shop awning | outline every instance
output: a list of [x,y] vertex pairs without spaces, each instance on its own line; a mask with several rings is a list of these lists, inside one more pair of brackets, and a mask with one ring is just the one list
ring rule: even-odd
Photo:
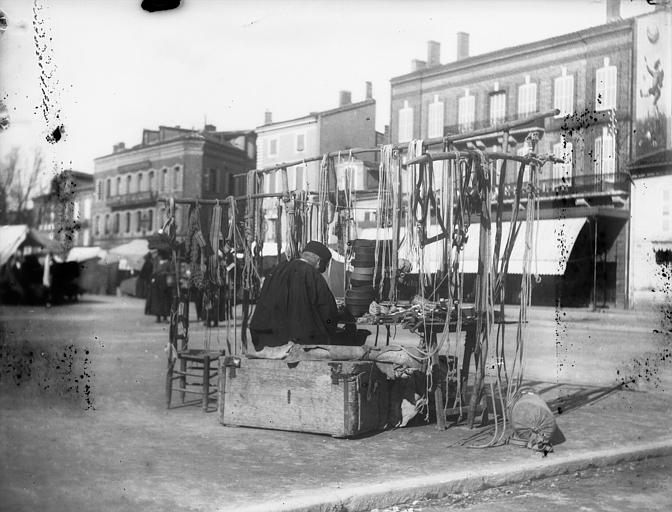
[[[538,220],[535,224],[536,247],[532,248],[531,272],[543,275],[563,275],[572,249],[581,230],[586,221],[585,217],[578,218]],[[478,269],[478,252],[480,224],[472,224],[468,231],[468,240],[463,250],[464,258],[463,272],[468,273],[476,273]],[[508,273],[513,274],[522,274],[525,245],[525,225],[522,224],[514,245],[509,262]],[[502,242],[500,254],[503,250],[510,231],[510,223],[505,221],[502,225]],[[495,225],[493,221],[491,236],[494,247]]]

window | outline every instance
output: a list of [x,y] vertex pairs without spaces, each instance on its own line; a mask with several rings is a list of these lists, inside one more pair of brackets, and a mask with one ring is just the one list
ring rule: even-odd
[[670,190],[665,188],[662,192],[662,228],[663,232],[668,232],[670,229]]
[[182,170],[180,166],[175,166],[173,170],[173,189],[176,190],[182,190]]
[[519,86],[518,91],[518,116],[526,116],[536,112],[537,108],[537,84],[530,82],[530,78],[529,75],[525,77],[525,84]]
[[155,172],[152,170],[150,170],[148,176],[148,190],[151,191],[155,191]]
[[595,107],[597,111],[616,108],[617,92],[617,71],[616,66],[610,65],[608,56],[604,61],[603,67],[596,70],[596,96]]
[[125,217],[125,231],[126,233],[130,233],[131,231],[131,214],[130,212],[126,212]]
[[302,166],[296,166],[295,169],[295,190],[301,190],[305,189],[304,176],[305,172],[304,171],[304,167]]
[[118,234],[120,230],[120,216],[119,212],[114,214],[113,223],[113,232],[114,234]]
[[567,75],[567,71],[565,67],[562,67],[562,75],[554,79],[554,107],[560,111],[556,117],[563,117],[572,113],[574,109],[573,103],[574,95],[574,75]]
[[105,214],[104,221],[104,233],[105,235],[109,234],[109,227],[110,229],[109,222],[110,224],[109,214]]
[[144,174],[141,172],[139,172],[136,177],[137,178],[136,187],[137,192],[141,192],[144,191]]
[[132,180],[132,175],[130,174],[128,174],[126,178],[126,193],[129,194],[130,194],[136,191],[133,189]]
[[616,154],[615,145],[615,138],[608,127],[602,127],[602,134],[595,138],[593,159],[594,163],[594,174],[602,176],[603,180],[613,181],[616,166],[615,163]]
[[90,197],[86,197],[83,202],[83,208],[84,214],[83,212],[84,219],[89,219],[91,216],[91,206],[92,200]]
[[206,191],[217,192],[217,169],[209,169],[207,174],[206,181],[207,185],[206,187]]
[[135,228],[136,226],[136,232],[141,232],[143,223],[142,212],[141,210],[138,210],[134,213],[136,213],[135,218],[136,216]]
[[100,216],[98,215],[95,216],[94,225],[94,235],[96,236],[100,235]]
[[102,201],[103,199],[103,181],[101,180],[97,180],[96,189],[96,196],[98,201]]
[[154,225],[153,227],[154,222],[153,218],[154,216],[154,212],[152,209],[148,209],[150,210],[147,210],[147,230],[151,232],[153,231]]
[[296,142],[295,151],[298,153],[303,152],[305,149],[305,134],[301,133],[300,134],[296,134]]
[[169,178],[168,169],[164,168],[161,172],[160,185],[160,189],[161,191],[165,191],[169,190]]
[[264,178],[266,189],[266,193],[275,193],[276,191],[276,179],[277,172],[271,172],[266,174],[265,174]]
[[567,186],[571,185],[572,171],[572,165],[573,161],[572,154],[573,147],[571,143],[563,140],[553,146],[553,153],[555,157],[564,159],[565,163],[553,163],[553,178],[555,186]]
[[434,138],[443,137],[444,125],[444,103],[440,101],[438,95],[434,95],[434,99],[433,103],[430,103],[428,107],[428,123],[427,138]]
[[474,129],[475,109],[475,97],[469,93],[469,89],[465,89],[465,95],[458,100],[458,124],[460,133],[471,131]]
[[504,122],[506,117],[506,95],[505,91],[500,91],[493,92],[490,96],[490,125],[493,126],[500,124]]
[[399,110],[398,133],[398,142],[410,142],[413,138],[413,109],[408,106],[408,101],[404,100],[404,107]]
[[114,194],[117,195],[123,194],[122,193],[122,180],[121,176],[117,176],[116,181],[116,186]]
[[268,155],[271,156],[277,156],[279,151],[278,144],[278,140],[277,138],[273,138],[269,140],[268,151]]
[[106,199],[111,197],[112,193],[111,187],[112,189],[112,183],[110,178],[109,177],[106,181],[105,195]]

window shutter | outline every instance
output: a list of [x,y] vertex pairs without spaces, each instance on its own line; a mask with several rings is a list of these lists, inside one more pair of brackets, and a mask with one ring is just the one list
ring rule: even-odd
[[428,126],[427,137],[432,138],[443,137],[444,113],[444,103],[440,101],[439,102],[436,96],[434,102],[429,104],[428,113]]
[[596,137],[594,144],[594,152],[593,156],[594,166],[594,174],[599,175],[603,174],[602,173],[602,137]]

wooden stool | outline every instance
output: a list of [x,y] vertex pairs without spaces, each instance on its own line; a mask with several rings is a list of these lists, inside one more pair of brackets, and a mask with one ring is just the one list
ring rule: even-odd
[[[167,408],[171,408],[172,392],[179,391],[181,403],[185,404],[185,393],[200,395],[203,413],[208,411],[210,397],[217,394],[217,382],[212,380],[219,375],[217,361],[224,352],[193,349],[177,351],[177,357],[168,366],[166,381],[166,392]],[[187,382],[187,377],[193,377],[199,380],[192,382]],[[173,380],[179,380],[179,387],[173,387]],[[200,389],[187,388],[187,385],[200,387]],[[179,369],[174,368],[176,362],[179,362]]]

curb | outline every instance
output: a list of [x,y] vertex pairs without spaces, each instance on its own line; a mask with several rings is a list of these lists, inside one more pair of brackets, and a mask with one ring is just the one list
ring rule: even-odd
[[[367,512],[375,508],[382,508],[422,499],[475,491],[518,483],[525,481],[550,477],[582,470],[592,467],[604,467],[622,462],[672,454],[672,438],[657,441],[564,455],[559,457],[553,455],[543,459],[529,460],[517,463],[515,468],[511,468],[511,464],[501,464],[473,471],[450,471],[431,475],[397,479],[380,483],[353,485],[334,490],[325,489],[300,491],[303,495],[268,501],[250,506],[235,506],[236,511],[245,512]],[[233,509],[222,508],[221,511]]]

